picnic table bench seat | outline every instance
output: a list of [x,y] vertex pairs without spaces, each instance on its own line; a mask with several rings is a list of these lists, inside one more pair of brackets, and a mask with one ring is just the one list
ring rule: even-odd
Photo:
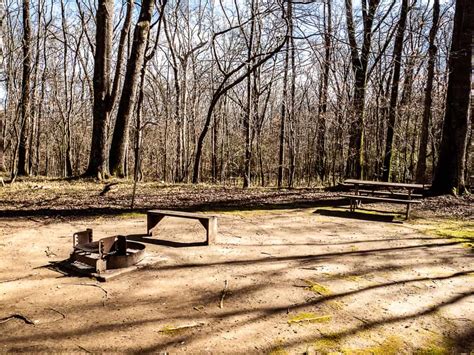
[[413,193],[409,194],[405,192],[397,191],[396,192],[388,191],[367,190],[363,190],[360,189],[357,191],[361,194],[371,195],[378,196],[388,196],[396,198],[421,198],[424,196],[421,194],[417,194]]
[[354,213],[356,208],[360,203],[361,201],[374,202],[383,202],[397,204],[405,204],[407,208],[405,214],[407,220],[409,216],[411,204],[417,204],[422,202],[418,200],[404,199],[400,199],[384,197],[371,196],[361,195],[357,195],[345,194],[340,196],[350,200],[350,211]]
[[147,234],[151,236],[151,231],[165,216],[174,217],[192,219],[198,220],[203,226],[206,230],[206,245],[209,245],[215,243],[217,235],[217,217],[212,215],[208,215],[197,213],[186,212],[166,210],[148,210],[147,213]]

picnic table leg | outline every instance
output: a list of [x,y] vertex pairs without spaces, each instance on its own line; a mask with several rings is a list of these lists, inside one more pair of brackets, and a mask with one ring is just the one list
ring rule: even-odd
[[217,235],[217,218],[215,217],[211,217],[213,218],[199,220],[206,230],[206,245],[210,245],[215,243]]
[[161,215],[147,214],[147,235],[151,236],[152,235],[151,230],[152,229],[165,217]]
[[[354,201],[353,212],[355,212],[356,207],[360,208],[362,204],[361,200],[357,200],[357,199]],[[360,195],[359,189],[359,185],[356,185],[355,190],[355,195]]]
[[410,219],[409,218],[410,209],[411,203],[407,203],[406,216],[406,220]]

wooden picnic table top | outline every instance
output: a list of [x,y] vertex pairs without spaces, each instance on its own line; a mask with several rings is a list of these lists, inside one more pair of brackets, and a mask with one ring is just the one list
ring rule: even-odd
[[344,181],[344,183],[349,184],[365,186],[380,187],[384,187],[391,188],[389,187],[397,188],[401,188],[410,190],[415,189],[422,189],[426,186],[422,184],[415,184],[399,183],[385,182],[377,181],[361,180],[353,179],[349,179]]

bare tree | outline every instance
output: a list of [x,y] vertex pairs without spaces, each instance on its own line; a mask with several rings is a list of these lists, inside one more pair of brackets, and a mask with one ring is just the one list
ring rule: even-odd
[[133,108],[134,108],[136,94],[139,82],[141,69],[144,63],[144,58],[146,46],[146,41],[149,35],[150,23],[152,17],[154,5],[154,0],[144,0],[141,4],[141,10],[134,32],[134,37],[130,57],[127,64],[127,68],[123,85],[122,92],[117,115],[110,152],[110,170],[112,174],[122,177],[126,176],[125,166],[129,137],[129,126]]
[[456,0],[453,34],[449,60],[449,78],[445,112],[439,157],[434,176],[432,191],[436,193],[443,193],[464,192],[465,186],[464,176],[469,107],[472,62],[471,57],[471,49],[474,30],[474,3],[469,0]]
[[20,134],[18,145],[18,164],[15,170],[12,172],[14,176],[19,175],[28,175],[28,168],[27,155],[30,119],[30,95],[31,61],[31,35],[30,12],[30,0],[23,0],[23,18],[23,42],[22,46],[23,50],[23,63],[22,86],[21,109]]
[[114,0],[99,0],[96,17],[96,34],[94,76],[93,82],[94,88],[93,123],[92,141],[88,168],[85,175],[102,178],[108,176],[109,172],[107,161],[107,127],[109,119],[110,109],[110,75],[111,59],[113,27],[113,14]]
[[423,117],[420,137],[418,158],[416,170],[416,181],[420,183],[424,183],[427,181],[426,176],[426,165],[429,129],[431,119],[432,105],[432,96],[434,77],[435,64],[437,51],[437,47],[435,44],[436,36],[438,31],[439,21],[440,5],[439,0],[434,0],[433,5],[433,9],[432,24],[429,35],[428,65],[423,112]]
[[394,66],[391,86],[389,107],[388,122],[384,160],[382,180],[389,181],[392,161],[393,140],[395,128],[397,112],[397,104],[399,92],[398,92],[402,62],[401,61],[407,17],[409,9],[408,6],[408,0],[402,0],[400,12],[400,18],[398,23],[393,52]]

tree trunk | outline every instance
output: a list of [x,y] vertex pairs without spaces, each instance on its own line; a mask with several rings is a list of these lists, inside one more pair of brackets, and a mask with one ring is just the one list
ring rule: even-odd
[[328,96],[329,73],[331,64],[332,44],[331,45],[332,33],[332,17],[331,2],[330,0],[325,3],[327,14],[324,18],[326,22],[325,27],[324,39],[325,43],[325,57],[322,70],[322,77],[319,100],[318,113],[318,118],[316,142],[316,171],[322,183],[324,182],[326,175],[326,162],[325,145],[326,123],[327,104]]
[[[277,185],[279,189],[283,186],[284,174],[285,151],[286,133],[286,129],[288,97],[288,78],[290,55],[290,34],[288,34],[286,39],[285,54],[284,74],[283,79],[283,86],[282,101],[280,111],[280,124],[279,147],[278,174],[277,181]],[[289,18],[291,11],[291,7],[290,2],[288,2],[287,13],[288,22],[292,21]]]
[[438,161],[435,171],[432,187],[433,193],[444,194],[456,192],[463,192],[465,188],[464,172],[467,135],[471,74],[471,49],[474,24],[474,2],[470,0],[457,0],[456,5],[452,41],[449,58],[449,75],[445,114],[442,132],[442,138]]
[[28,175],[28,168],[27,155],[30,120],[30,87],[31,65],[31,35],[30,12],[30,0],[23,0],[23,70],[22,79],[21,112],[20,134],[18,152],[18,164],[15,175]]
[[93,115],[93,127],[91,147],[88,167],[85,175],[98,177],[99,179],[107,177],[109,173],[107,162],[107,127],[109,119],[110,107],[110,68],[113,34],[113,20],[114,0],[99,0],[96,16],[96,47],[94,61],[94,76],[93,80],[94,92]]
[[296,69],[295,56],[296,58],[294,38],[293,36],[294,32],[293,8],[292,1],[288,1],[288,11],[289,31],[290,41],[289,39],[290,51],[290,61],[291,73],[289,105],[288,116],[288,125],[289,131],[288,138],[289,157],[288,168],[288,188],[293,188],[294,184],[296,169],[296,156],[297,152],[296,141],[296,117],[295,108],[296,86]]
[[391,166],[393,153],[393,140],[396,122],[397,110],[398,92],[400,77],[402,49],[403,51],[404,34],[406,26],[406,22],[408,11],[408,0],[402,0],[402,3],[400,11],[400,19],[398,25],[393,52],[394,64],[394,72],[392,80],[389,108],[389,113],[384,160],[382,180],[385,181],[389,181],[390,179]]
[[254,99],[253,97],[254,91],[252,87],[252,77],[250,70],[253,64],[253,53],[255,25],[256,20],[255,19],[256,7],[255,0],[251,0],[251,18],[250,31],[247,50],[248,72],[246,90],[247,99],[246,106],[246,110],[244,120],[245,153],[244,158],[244,174],[243,188],[247,188],[251,186],[251,170],[252,148],[252,129],[254,110]]
[[354,93],[352,103],[352,108],[351,129],[349,141],[349,149],[346,170],[346,176],[350,177],[359,178],[363,177],[364,173],[364,154],[363,150],[364,130],[365,100],[368,61],[371,49],[372,37],[372,27],[375,13],[381,0],[370,0],[367,8],[367,3],[362,0],[363,22],[363,42],[360,54],[358,48],[352,11],[353,11],[352,0],[345,0],[346,18],[351,55],[352,68],[355,76],[354,85]]
[[425,93],[423,115],[419,147],[419,151],[416,172],[416,181],[419,183],[426,183],[426,168],[427,150],[429,133],[429,129],[431,117],[432,95],[433,87],[435,63],[437,51],[437,48],[435,44],[436,36],[438,29],[439,21],[440,5],[439,0],[434,0],[433,7],[433,20],[429,35],[429,51],[427,80],[425,89]]
[[154,6],[154,0],[144,0],[141,5],[141,9],[138,21],[135,27],[132,47],[130,57],[128,61],[123,87],[116,120],[110,152],[110,170],[111,174],[121,177],[125,177],[125,162],[127,148],[129,141],[129,126],[134,106],[137,89],[140,77],[140,71],[143,65],[147,38]]

